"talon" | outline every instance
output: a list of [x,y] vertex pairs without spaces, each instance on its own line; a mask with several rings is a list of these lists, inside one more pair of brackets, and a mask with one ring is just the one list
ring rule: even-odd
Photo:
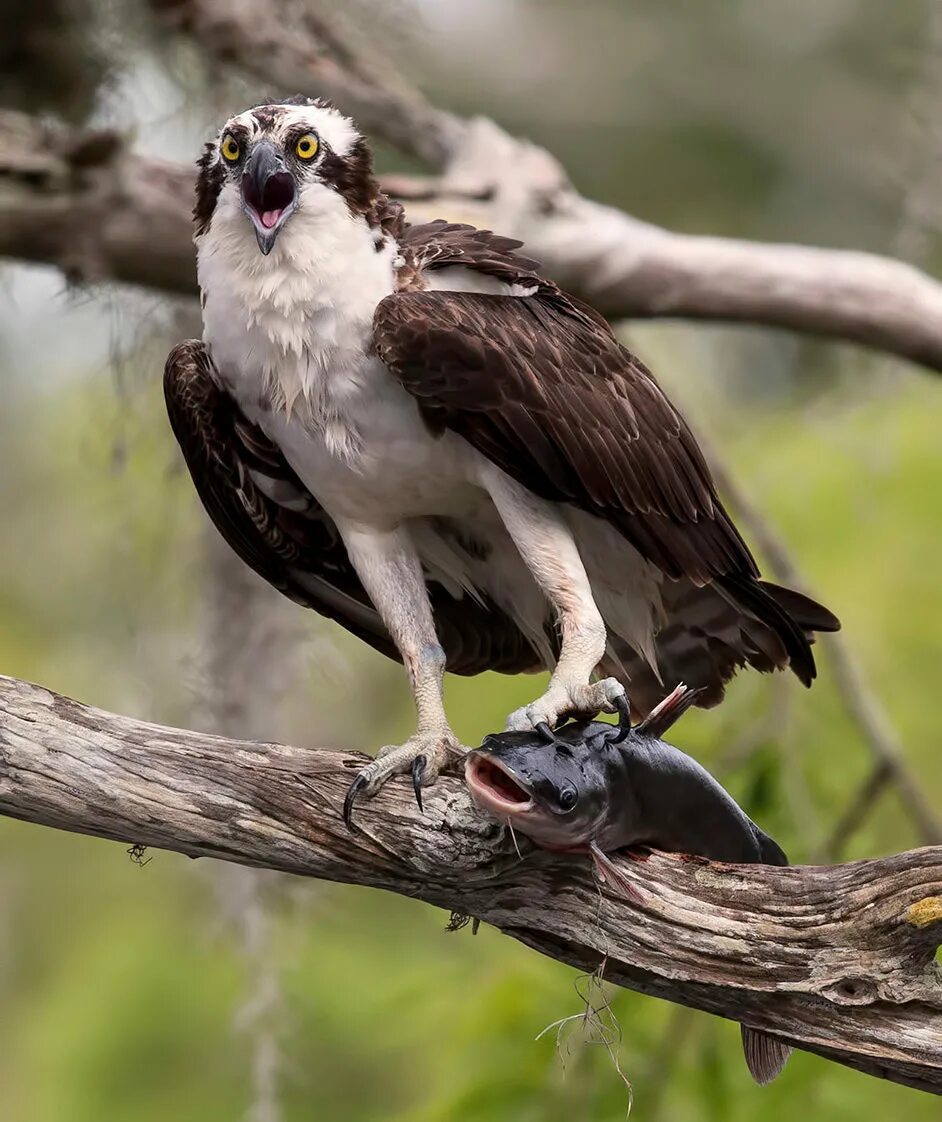
[[546,721],[541,721],[535,725],[535,730],[547,744],[551,744],[555,743],[557,738],[553,730]]
[[415,797],[420,813],[424,813],[424,811],[421,788],[421,782],[428,762],[426,756],[423,754],[415,757],[412,763],[411,770],[412,781]]
[[619,715],[617,730],[611,738],[611,743],[619,743],[626,739],[632,729],[630,703],[626,694],[623,694],[613,699],[613,703]]
[[352,815],[354,803],[368,781],[367,777],[362,770],[355,778],[348,788],[344,801],[342,814],[344,822],[351,833],[361,832],[358,827],[353,824]]

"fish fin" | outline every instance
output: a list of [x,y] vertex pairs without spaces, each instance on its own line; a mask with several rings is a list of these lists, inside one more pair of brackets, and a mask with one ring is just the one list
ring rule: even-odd
[[792,1051],[791,1047],[777,1038],[762,1031],[740,1024],[744,1057],[752,1078],[758,1085],[765,1085],[771,1082],[781,1073]]
[[595,842],[590,842],[589,848],[595,867],[601,879],[616,891],[635,903],[643,903],[643,897],[620,869],[600,848]]
[[789,864],[787,856],[778,844],[753,823],[754,834],[760,851],[761,864],[780,866],[785,866]]
[[680,682],[674,690],[657,705],[650,712],[633,730],[637,734],[654,738],[661,738],[696,700],[699,695],[703,692],[702,688],[691,688]]

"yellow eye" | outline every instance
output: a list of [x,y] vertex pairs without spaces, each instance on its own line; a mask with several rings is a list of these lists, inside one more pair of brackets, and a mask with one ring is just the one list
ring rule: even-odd
[[221,152],[224,158],[230,162],[235,162],[240,157],[240,149],[239,145],[231,135],[227,135],[224,139],[221,146]]
[[310,160],[315,156],[318,149],[318,142],[316,137],[312,134],[305,134],[296,143],[295,150],[298,157],[303,160]]

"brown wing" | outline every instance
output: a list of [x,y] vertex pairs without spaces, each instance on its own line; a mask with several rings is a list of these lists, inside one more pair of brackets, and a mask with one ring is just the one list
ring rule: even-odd
[[427,223],[405,226],[399,238],[399,251],[404,263],[404,271],[407,277],[418,277],[422,272],[452,266],[463,266],[509,284],[546,285],[539,278],[539,262],[517,253],[523,242],[465,224],[451,223],[439,219]]
[[765,622],[778,636],[795,673],[807,684],[816,674],[810,646],[801,627],[759,581],[756,563],[718,498],[707,466],[690,430],[645,366],[616,341],[606,321],[592,310],[531,275],[537,291],[526,297],[442,291],[402,291],[381,301],[374,316],[374,342],[380,357],[417,401],[429,426],[458,432],[489,459],[541,497],[571,503],[609,521],[648,559],[674,580],[686,579],[698,586],[714,583],[741,608]]
[[456,430],[512,476],[543,497],[572,503],[613,522],[642,553],[670,576],[705,583],[722,574],[758,575],[754,560],[716,496],[710,474],[691,432],[646,368],[617,342],[606,323],[590,310],[547,285],[534,296],[525,298],[458,292],[412,292],[395,294],[381,302],[374,317],[375,341],[379,355],[416,399],[431,425]]
[[[249,423],[212,376],[210,359],[202,342],[192,340],[180,344],[169,354],[163,379],[169,418],[202,504],[224,538],[246,564],[291,600],[331,618],[389,657],[399,659],[398,652],[352,566],[335,524],[289,466],[277,446],[256,426]],[[474,674],[490,669],[513,674],[542,668],[542,661],[514,623],[494,605],[467,597],[456,598],[436,582],[429,581],[429,592],[440,642],[445,651],[449,671],[460,674]]]

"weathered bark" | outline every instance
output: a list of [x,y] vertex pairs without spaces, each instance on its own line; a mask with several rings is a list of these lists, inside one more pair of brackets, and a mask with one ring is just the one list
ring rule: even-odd
[[528,850],[520,860],[500,829],[473,809],[462,782],[447,776],[426,793],[426,815],[420,815],[405,784],[393,783],[358,812],[363,833],[350,835],[340,817],[343,793],[362,758],[318,750],[232,740],[151,725],[90,708],[28,683],[0,677],[0,813],[49,826],[325,879],[379,887],[476,916],[548,956],[591,971],[604,960],[604,976],[614,983],[763,1028],[806,1050],[913,1087],[942,1093],[942,974],[934,959],[942,934],[942,848],[926,848],[883,859],[828,867],[724,866],[662,854],[626,867],[644,901],[636,905],[598,885],[584,860]]

